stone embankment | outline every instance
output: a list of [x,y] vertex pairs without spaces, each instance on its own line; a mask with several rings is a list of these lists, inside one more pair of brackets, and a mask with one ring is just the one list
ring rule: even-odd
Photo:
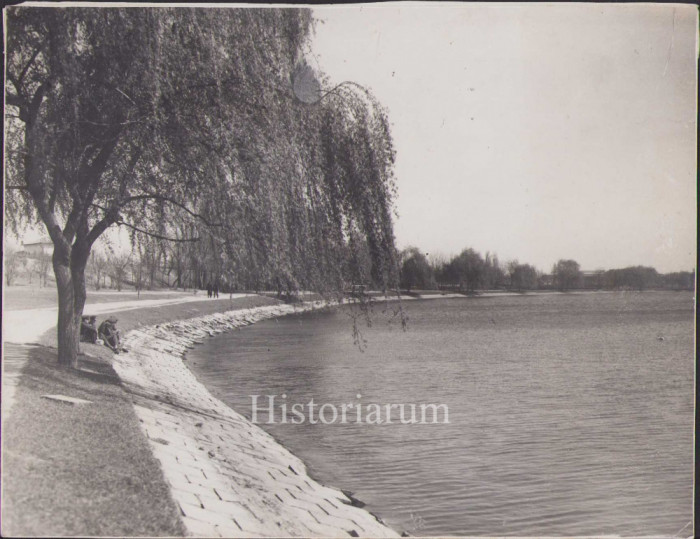
[[115,356],[114,367],[126,388],[133,394],[135,410],[155,456],[159,460],[175,501],[179,506],[184,524],[192,535],[212,537],[309,536],[338,537],[395,537],[399,535],[368,512],[355,506],[357,502],[336,489],[321,485],[308,476],[304,463],[279,444],[264,431],[211,395],[184,364],[183,357],[187,350],[207,337],[265,319],[321,307],[321,302],[301,306],[279,305],[216,314],[130,331],[123,343],[128,352]]

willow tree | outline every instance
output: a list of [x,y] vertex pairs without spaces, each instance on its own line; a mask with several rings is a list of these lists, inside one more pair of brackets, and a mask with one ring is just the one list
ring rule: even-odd
[[15,230],[28,221],[43,222],[54,245],[53,265],[58,291],[58,360],[75,366],[79,349],[79,325],[86,298],[85,269],[93,243],[112,225],[128,227],[136,234],[187,244],[207,235],[216,239],[228,271],[240,266],[289,288],[314,284],[342,288],[343,280],[337,273],[353,234],[360,233],[372,256],[372,273],[381,280],[388,281],[394,253],[391,223],[393,149],[384,112],[358,99],[328,100],[316,107],[295,99],[291,77],[307,43],[313,22],[309,10],[282,9],[19,7],[5,10],[7,34],[6,97],[6,214]]
[[394,155],[386,112],[367,90],[351,87],[320,102],[309,104],[292,97],[271,104],[267,112],[275,121],[266,141],[257,148],[264,152],[261,159],[246,159],[239,154],[229,156],[225,172],[237,188],[228,191],[228,223],[223,229],[210,231],[223,239],[223,251],[238,275],[245,276],[245,282],[254,286],[270,286],[283,293],[308,288],[327,294],[339,293],[350,283],[372,284],[383,290],[396,284],[396,265],[391,211],[395,190],[392,174]]

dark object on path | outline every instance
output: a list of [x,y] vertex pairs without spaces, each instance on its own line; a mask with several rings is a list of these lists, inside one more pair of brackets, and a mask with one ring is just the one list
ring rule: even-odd
[[80,338],[80,342],[84,342],[94,344],[96,343],[98,336],[98,331],[96,325],[96,316],[83,315],[81,319]]
[[212,297],[213,293],[213,288],[210,282],[207,285],[207,297],[210,298]]
[[99,338],[103,340],[105,345],[112,349],[116,354],[121,350],[120,337],[120,333],[116,327],[117,318],[112,316],[99,325],[98,334]]
[[220,297],[219,296],[219,286],[218,282],[216,283],[215,284],[213,290],[213,296],[216,298]]

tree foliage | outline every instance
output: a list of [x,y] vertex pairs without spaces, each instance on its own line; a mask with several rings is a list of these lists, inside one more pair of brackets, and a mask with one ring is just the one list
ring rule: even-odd
[[695,270],[688,272],[675,272],[662,275],[660,277],[661,284],[666,288],[677,290],[693,290],[695,287]]
[[59,362],[74,363],[77,355],[79,322],[85,300],[85,269],[92,245],[110,225],[129,228],[133,242],[154,257],[160,254],[146,245],[149,237],[181,244],[180,257],[198,260],[206,275],[284,290],[311,288],[326,291],[341,291],[358,261],[376,284],[386,289],[396,276],[391,215],[394,194],[393,172],[394,154],[386,112],[366,90],[347,90],[313,105],[295,99],[291,77],[313,27],[308,9],[84,8],[19,7],[7,10],[7,67],[6,100],[8,106],[7,213],[15,230],[26,221],[43,221],[54,244],[53,264],[59,295]]
[[468,292],[473,292],[480,287],[483,277],[484,261],[479,253],[473,249],[469,248],[462,251],[459,255],[452,259],[445,269],[443,275],[446,281],[451,284],[457,284],[460,290],[464,290]]
[[538,284],[538,273],[535,267],[527,264],[520,264],[516,262],[509,266],[509,270],[511,281],[511,288],[519,291],[536,289]]
[[583,275],[577,262],[573,260],[560,259],[553,267],[552,272],[555,287],[563,291],[578,288],[582,285]]
[[612,289],[633,289],[641,291],[656,286],[660,283],[660,276],[654,268],[641,266],[635,266],[619,269],[609,270],[602,275],[604,287]]
[[401,266],[400,281],[401,287],[409,291],[412,289],[431,289],[436,287],[436,284],[433,270],[426,257],[417,247],[409,247],[404,250],[401,257],[403,261]]
[[493,289],[503,287],[505,284],[505,273],[499,262],[498,255],[486,252],[484,259],[482,283],[485,289]]

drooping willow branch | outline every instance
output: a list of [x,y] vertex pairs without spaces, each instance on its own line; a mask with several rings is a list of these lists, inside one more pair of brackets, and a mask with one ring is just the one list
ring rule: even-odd
[[[99,227],[101,224],[105,229],[110,222],[119,225],[123,225],[136,231],[157,239],[179,243],[192,242],[199,241],[200,237],[186,238],[174,238],[165,236],[140,228],[117,217],[111,218],[108,214],[95,228]],[[91,205],[103,211],[107,214],[113,213],[117,210],[115,208],[109,209],[94,203]],[[100,231],[97,235],[101,234]]]
[[118,220],[114,223],[118,225],[123,225],[147,236],[166,241],[174,242],[179,243],[192,242],[196,242],[200,240],[200,237],[188,238],[174,238],[165,236],[152,232],[140,228],[132,224],[126,222],[122,220]]
[[186,207],[186,206],[178,201],[167,196],[148,193],[147,194],[137,195],[129,197],[123,200],[120,205],[122,206],[127,203],[134,201],[151,199],[156,200],[162,200],[170,203],[182,209],[193,217],[201,220],[206,225],[210,227],[223,227],[223,223],[212,223],[202,215],[195,212]]
[[338,95],[337,92],[344,86],[352,86],[361,91],[366,95],[371,98],[371,94],[370,94],[368,89],[357,83],[353,81],[343,81],[331,89],[325,92],[317,99],[316,104],[322,100],[330,94],[334,94]]

